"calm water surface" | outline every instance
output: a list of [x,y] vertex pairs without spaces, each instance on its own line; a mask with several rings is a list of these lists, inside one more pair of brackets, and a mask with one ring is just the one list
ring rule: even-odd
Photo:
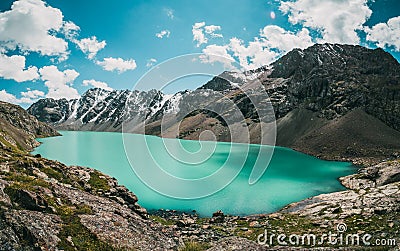
[[[145,185],[134,173],[125,154],[121,133],[60,131],[63,136],[39,139],[42,143],[33,153],[38,153],[47,158],[59,161],[68,165],[76,165],[92,167],[115,178],[138,196],[140,205],[148,209],[173,209],[185,211],[194,210],[204,216],[210,216],[214,211],[221,210],[230,214],[243,215],[273,212],[292,202],[298,201],[318,194],[344,190],[343,186],[338,182],[337,178],[353,173],[357,170],[348,163],[344,162],[324,161],[292,150],[287,148],[275,147],[272,159],[266,171],[259,181],[253,185],[249,185],[248,181],[255,159],[262,148],[269,146],[250,145],[250,150],[243,168],[234,181],[222,190],[205,198],[188,200],[171,198],[160,194]],[[163,150],[162,139],[153,136],[135,135],[129,135],[131,142],[140,142],[145,136],[149,147],[154,153],[153,158],[165,170],[185,178],[203,177],[212,173],[224,164],[229,154],[241,154],[241,148],[245,152],[249,145],[218,142],[212,156],[198,166],[188,165],[171,158],[167,152]],[[195,141],[180,140],[183,146],[191,151],[196,151],[199,147],[199,142]],[[151,160],[139,158],[140,163],[134,163],[140,165],[147,165]],[[137,149],[139,153],[145,146],[138,144]]]

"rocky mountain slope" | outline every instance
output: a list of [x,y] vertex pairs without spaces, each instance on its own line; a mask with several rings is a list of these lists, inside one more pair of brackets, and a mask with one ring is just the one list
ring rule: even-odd
[[[222,109],[225,99],[231,100],[244,116],[244,122],[249,127],[251,143],[260,143],[260,119],[254,106],[241,89],[256,82],[261,82],[269,96],[277,122],[277,145],[290,147],[311,154],[332,159],[350,159],[360,157],[380,158],[398,154],[400,150],[398,142],[400,138],[400,65],[392,56],[381,49],[372,50],[359,46],[347,45],[317,44],[303,50],[295,49],[270,65],[254,70],[241,73],[233,72],[224,72],[196,90],[179,92],[173,95],[166,95],[159,91],[153,90],[147,92],[131,91],[107,91],[99,89],[88,90],[79,100],[65,100],[43,99],[32,105],[27,111],[40,120],[51,124],[59,129],[76,130],[120,131],[123,120],[138,117],[146,121],[146,134],[197,140],[203,130],[212,130],[220,141],[232,141],[227,124],[220,116],[230,112],[221,110],[219,115],[206,109],[208,104],[217,104],[211,108]],[[163,118],[165,131],[161,132],[161,122]],[[124,107],[130,96],[128,110]],[[178,127],[178,133],[169,133]],[[133,125],[130,131],[136,132]]]
[[56,136],[60,134],[55,130],[46,124],[37,120],[35,117],[29,114],[22,108],[16,105],[11,104],[0,101],[0,123],[1,127],[0,132],[0,149],[7,150],[31,150],[39,144],[34,139],[38,137]]

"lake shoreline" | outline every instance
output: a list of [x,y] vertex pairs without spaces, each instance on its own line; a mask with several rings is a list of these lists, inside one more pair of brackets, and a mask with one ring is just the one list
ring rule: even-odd
[[[348,162],[352,163],[352,166],[357,169],[356,173],[344,176],[338,177],[337,179],[340,183],[347,191],[352,190],[347,184],[349,179],[350,179],[367,168],[377,164],[385,160],[383,158],[379,159],[375,158],[361,157],[345,157],[329,155],[324,155],[313,152],[306,151],[302,151],[302,149],[298,149],[294,148],[292,150],[315,157],[315,158],[328,161],[337,161]],[[299,203],[306,200],[309,200],[317,196],[311,196],[311,197],[296,202],[290,203],[271,213],[254,214],[234,215],[230,216],[240,216],[238,217],[246,216],[251,217],[257,215],[265,216],[266,215],[280,212],[292,204]],[[166,210],[170,210],[179,213],[183,214],[183,216],[192,212],[192,210],[186,210],[188,211],[183,210],[165,209]],[[152,211],[165,210],[160,208],[158,209],[153,209],[149,211]],[[155,135],[148,135],[157,138],[162,138],[162,137]],[[121,132],[108,132],[111,133],[116,133],[121,134]],[[333,194],[337,192],[332,192],[327,194]],[[202,218],[211,218],[209,217],[199,217]],[[276,146],[279,147],[286,148],[281,146]],[[227,143],[233,143],[231,142],[224,142]],[[92,131],[86,131],[89,132],[94,132]],[[197,209],[193,209],[194,211]]]
[[[113,161],[109,161],[108,153],[103,151],[108,148],[101,142],[108,142],[107,145],[120,145],[122,138],[113,133],[95,132],[88,133],[80,132],[60,131],[66,138],[54,139],[41,139],[40,141],[49,141],[45,144],[40,146],[34,153],[39,153],[44,157],[60,161],[69,165],[78,165],[89,166],[116,178],[138,195],[143,206],[149,209],[155,209],[164,208],[185,211],[197,210],[204,217],[211,216],[216,210],[221,210],[232,215],[248,215],[273,213],[293,202],[308,198],[311,196],[332,191],[341,191],[345,189],[338,179],[344,175],[357,172],[349,162],[334,162],[322,161],[316,158],[285,147],[275,147],[274,156],[267,170],[268,174],[254,187],[249,187],[247,183],[248,176],[253,167],[253,162],[264,146],[252,144],[247,156],[246,165],[240,167],[240,179],[236,178],[229,186],[229,189],[222,194],[216,193],[203,199],[185,202],[171,200],[160,196],[147,188],[144,190],[137,186],[143,183],[134,177],[128,178],[126,174],[128,170],[124,171],[127,167],[132,173],[132,163],[116,162],[120,158],[118,153],[124,154],[124,147],[113,148]],[[222,153],[230,157],[229,151],[242,152],[242,144],[222,143],[217,149],[218,162],[205,162],[200,167],[210,166],[210,171],[221,167],[221,163],[226,162],[225,158],[221,159]],[[149,147],[155,147],[162,142],[159,137],[150,136]],[[76,144],[73,152],[64,155],[65,149],[60,153],[59,149],[64,149],[65,145]],[[230,207],[229,200],[233,200],[238,192],[241,196],[241,201],[235,202],[236,207]],[[164,165],[177,165],[167,159],[159,157]],[[281,191],[285,188],[289,192],[282,197],[276,196],[277,191]],[[132,140],[148,135],[132,135]],[[85,148],[97,154],[85,153]],[[191,146],[194,141],[183,140]],[[120,168],[116,169],[111,168],[117,163]],[[255,191],[258,195],[257,198],[252,198]],[[158,205],[154,205],[152,201],[157,201]],[[136,163],[144,162],[135,159]],[[162,152],[158,152],[158,156],[162,156]],[[248,186],[241,185],[244,181]],[[300,176],[298,170],[303,170]],[[276,175],[278,180],[274,181]],[[103,164],[97,166],[99,162]],[[170,170],[174,173],[174,169]]]
[[[375,165],[373,163],[380,162],[373,158],[351,158],[352,167],[358,168],[356,173],[337,178],[346,190],[313,196],[284,206],[273,213],[241,215],[229,214],[216,210],[212,217],[203,217],[198,215],[196,211],[181,211],[165,209],[152,210],[148,211],[140,206],[140,196],[138,199],[137,208],[141,208],[141,212],[155,224],[160,224],[164,227],[168,237],[177,241],[181,240],[185,243],[194,243],[203,247],[219,246],[221,242],[229,246],[245,245],[246,249],[250,247],[255,250],[265,250],[257,242],[257,237],[267,229],[273,233],[290,233],[295,232],[306,233],[311,232],[323,235],[328,230],[336,230],[337,225],[343,223],[352,228],[359,228],[359,224],[367,224],[365,219],[373,219],[372,223],[374,231],[383,231],[391,237],[398,230],[387,229],[386,222],[395,222],[400,208],[400,183],[396,179],[392,180],[400,171],[400,160],[388,161]],[[314,158],[338,162],[338,158],[329,158],[329,156],[316,156],[310,155]],[[270,250],[280,249],[281,245],[275,244],[267,248]],[[358,201],[365,201],[370,197],[374,199],[362,204]],[[362,219],[355,225],[353,219]],[[348,158],[342,158],[339,160],[351,160]]]

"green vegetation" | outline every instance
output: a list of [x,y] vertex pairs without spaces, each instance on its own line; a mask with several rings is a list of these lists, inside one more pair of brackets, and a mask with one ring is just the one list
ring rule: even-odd
[[351,232],[364,231],[367,233],[373,234],[373,238],[382,238],[381,234],[386,233],[384,238],[391,238],[398,237],[400,232],[400,222],[398,217],[398,213],[385,213],[381,214],[374,214],[370,216],[372,217],[367,218],[356,215],[348,218],[345,222],[348,228]]
[[98,239],[96,235],[90,232],[86,227],[81,224],[79,216],[85,214],[93,214],[92,210],[89,206],[85,204],[75,205],[70,204],[70,202],[66,200],[63,200],[58,203],[56,202],[54,197],[45,197],[51,207],[55,209],[57,215],[61,217],[63,223],[60,232],[58,236],[61,240],[58,245],[59,249],[67,251],[81,250],[84,251],[88,250],[99,251],[119,251],[120,249],[114,248],[108,244]]
[[85,227],[80,223],[79,213],[70,207],[64,207],[58,212],[62,212],[61,217],[63,221],[63,227],[58,235],[61,240],[58,246],[61,250],[70,251],[79,250],[108,251],[119,250],[114,248],[106,243],[101,241],[92,233]]
[[13,181],[13,183],[9,186],[18,189],[24,189],[28,190],[33,191],[38,187],[44,187],[48,188],[49,187],[49,183],[42,179],[35,177],[22,174],[14,173],[15,172],[11,173],[5,177],[5,180],[9,181]]
[[101,177],[102,175],[101,173],[97,171],[93,171],[90,175],[90,179],[89,179],[88,183],[93,189],[98,190],[106,191],[110,189],[110,187],[106,179]]
[[44,168],[40,170],[45,173],[48,177],[53,178],[59,181],[63,181],[64,177],[65,176],[61,173],[51,168],[47,167]]
[[158,222],[163,225],[169,226],[171,225],[175,225],[176,223],[176,221],[170,219],[166,219],[159,216],[151,215],[150,218],[152,220]]
[[185,247],[180,248],[179,251],[202,251],[208,249],[210,247],[209,245],[205,243],[201,243],[193,241],[190,241],[185,243]]
[[[57,180],[62,183],[67,184],[73,184],[77,187],[78,183],[73,181],[72,177],[70,177],[66,175],[62,172],[56,169],[48,167],[45,167],[40,170],[45,173],[48,177],[53,178]],[[77,188],[81,189],[82,188],[78,186]]]
[[2,137],[0,137],[0,144],[4,146],[10,150],[17,151],[21,151],[16,146],[11,144]]
[[[283,217],[277,218],[265,218],[266,226],[260,227],[251,227],[250,225],[251,221],[243,220],[236,220],[237,226],[234,231],[234,235],[256,241],[258,236],[259,235],[264,233],[265,229],[273,233],[282,233],[301,234],[305,234],[316,229],[316,227],[313,223],[311,219],[304,217],[287,214],[284,214]],[[258,219],[259,222],[262,223],[262,219]]]

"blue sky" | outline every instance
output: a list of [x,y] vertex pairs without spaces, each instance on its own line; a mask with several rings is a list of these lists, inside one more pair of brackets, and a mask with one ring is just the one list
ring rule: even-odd
[[[250,69],[271,63],[285,53],[296,47],[305,48],[315,43],[330,42],[335,43],[359,44],[372,48],[381,47],[392,54],[396,59],[400,60],[400,2],[396,0],[328,0],[324,1],[310,0],[263,1],[255,0],[172,1],[158,0],[148,1],[128,0],[87,0],[83,1],[73,0],[22,0],[16,1],[2,0],[0,4],[0,100],[16,103],[26,107],[39,98],[47,97],[60,98],[74,98],[93,86],[109,89],[132,89],[137,81],[151,68],[168,59],[190,53],[205,53],[202,63],[209,64],[219,60],[212,55],[219,55],[237,61],[243,69]],[[168,91],[172,92],[182,89],[192,88],[203,83],[208,79],[197,77],[188,82],[183,81]]]

